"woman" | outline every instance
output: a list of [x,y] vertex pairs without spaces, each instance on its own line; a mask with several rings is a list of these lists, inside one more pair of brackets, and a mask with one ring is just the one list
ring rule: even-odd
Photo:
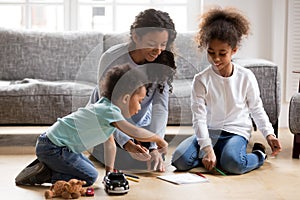
[[[105,71],[112,66],[125,63],[129,63],[132,66],[138,67],[146,63],[154,63],[153,67],[148,69],[148,76],[152,83],[147,87],[147,94],[141,105],[141,110],[135,115],[129,119],[130,122],[153,132],[164,138],[168,115],[168,105],[169,93],[172,89],[171,83],[173,79],[173,75],[176,68],[172,50],[174,41],[176,36],[175,26],[168,13],[153,9],[147,9],[138,14],[130,28],[130,42],[116,45],[107,50],[101,57],[100,62],[98,76],[101,78]],[[147,168],[160,171],[165,171],[165,167],[163,163],[163,156],[157,150],[157,145],[154,143],[141,143],[132,139],[120,131],[116,131],[114,135],[118,145],[127,151],[125,152],[119,148],[117,154],[115,166],[118,168],[139,168],[144,165],[147,160]],[[97,160],[103,162],[103,151],[101,145],[94,147],[92,153]],[[97,87],[91,96],[90,103],[95,103],[99,98]]]

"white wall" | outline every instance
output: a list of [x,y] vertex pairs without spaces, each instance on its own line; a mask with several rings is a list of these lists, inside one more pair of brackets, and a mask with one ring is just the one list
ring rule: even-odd
[[286,57],[286,27],[287,1],[279,0],[203,0],[205,4],[215,5],[219,5],[223,7],[231,6],[239,9],[245,13],[251,22],[252,34],[247,39],[243,41],[242,45],[239,51],[236,55],[236,57],[247,57],[262,58],[273,61],[274,63],[278,64],[281,81],[281,100],[282,104],[279,122],[279,127],[288,127],[288,103],[284,99],[285,89]]
[[273,0],[273,7],[272,20],[273,18],[272,25],[272,31],[273,35],[272,40],[272,60],[276,63],[278,64],[280,72],[281,84],[281,100],[282,104],[280,116],[280,122],[279,126],[282,127],[288,127],[288,115],[289,103],[285,99],[286,76],[287,69],[286,64],[286,57],[287,29],[286,31],[287,25],[287,1],[277,0]]
[[205,5],[210,4],[212,5],[215,4],[225,7],[230,6],[235,7],[239,9],[244,12],[249,19],[251,23],[251,34],[242,44],[241,48],[236,56],[239,57],[257,57],[266,59],[271,60],[272,58],[271,45],[272,37],[271,39],[272,21],[272,0],[228,0],[205,0]]

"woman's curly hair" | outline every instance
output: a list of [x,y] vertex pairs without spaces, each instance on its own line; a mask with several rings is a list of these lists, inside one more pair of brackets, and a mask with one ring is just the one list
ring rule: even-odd
[[[133,41],[132,36],[133,32],[140,37],[150,32],[157,31],[168,31],[168,41],[165,50],[161,52],[161,54],[151,63],[156,63],[168,66],[175,72],[172,74],[168,77],[167,82],[170,88],[170,92],[172,92],[172,83],[174,75],[176,71],[175,58],[173,51],[174,49],[174,41],[177,35],[173,21],[170,17],[168,13],[158,10],[152,9],[148,9],[141,12],[136,16],[133,24],[131,25],[130,30],[131,41],[130,48],[133,49],[135,45]],[[158,82],[158,87],[160,88],[160,92],[164,91],[163,90],[163,84]],[[149,87],[152,85],[150,83]]]
[[205,49],[209,42],[215,39],[228,43],[232,48],[239,46],[241,41],[244,36],[247,37],[250,32],[250,24],[249,20],[245,17],[241,11],[235,8],[229,7],[224,9],[220,8],[212,8],[203,14],[200,19],[199,30],[196,36],[196,39],[200,49]]

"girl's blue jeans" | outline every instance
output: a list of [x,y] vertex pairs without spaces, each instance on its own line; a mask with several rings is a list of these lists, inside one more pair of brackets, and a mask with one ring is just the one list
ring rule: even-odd
[[52,171],[52,184],[59,180],[63,180],[67,181],[73,178],[86,181],[86,186],[92,185],[96,180],[98,176],[98,173],[92,162],[86,157],[82,153],[78,154],[71,151],[66,147],[60,147],[54,144],[47,138],[45,134],[41,134],[38,139],[36,146],[36,154],[39,160],[48,166]]
[[[263,165],[265,158],[259,153],[246,153],[248,141],[244,137],[234,134],[223,131],[210,131],[210,136],[212,140],[213,148],[216,155],[217,161],[217,166],[229,173],[236,174],[243,174],[255,169]],[[203,166],[202,161],[203,155],[204,157],[204,152],[200,150],[195,134],[180,143],[178,147],[175,150],[172,157],[172,165],[176,167],[178,171],[179,170],[183,171],[192,169],[199,166]]]

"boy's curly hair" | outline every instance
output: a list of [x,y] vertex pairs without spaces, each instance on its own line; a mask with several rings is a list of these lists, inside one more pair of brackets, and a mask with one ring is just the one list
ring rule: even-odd
[[196,39],[200,49],[205,49],[209,42],[215,39],[228,43],[232,48],[239,46],[243,36],[247,37],[250,32],[250,24],[249,20],[245,17],[241,11],[235,8],[229,7],[224,9],[216,7],[209,10],[202,15],[200,19],[199,30],[196,36]]
[[138,69],[140,68],[135,68],[131,67],[128,63],[123,65],[118,65],[111,68],[107,71],[104,77],[100,82],[100,95],[107,98],[113,102],[114,102],[124,95],[129,94],[131,95],[138,91],[139,88],[146,85],[148,81],[146,74],[143,70]]

